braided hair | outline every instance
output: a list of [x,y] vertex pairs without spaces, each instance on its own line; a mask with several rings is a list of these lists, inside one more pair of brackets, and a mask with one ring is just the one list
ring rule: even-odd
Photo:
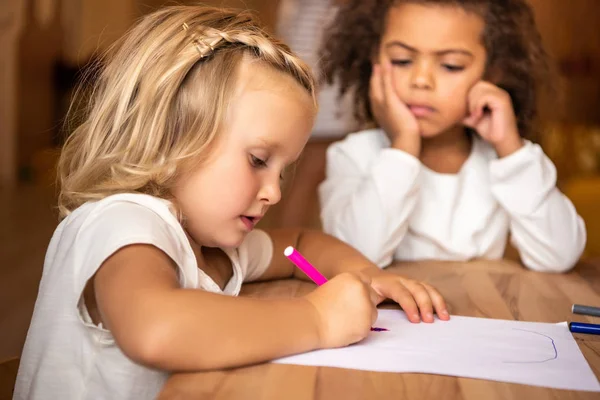
[[292,78],[310,95],[316,108],[314,79],[308,67],[283,44],[263,31],[252,13],[197,6],[174,6],[163,8],[146,16],[115,44],[90,73],[98,77],[86,107],[83,121],[66,141],[58,164],[58,175],[60,182],[59,211],[62,218],[86,201],[98,200],[115,193],[136,192],[167,198],[177,174],[192,164],[197,165],[207,158],[221,128],[234,92],[238,66],[247,59],[251,59]]

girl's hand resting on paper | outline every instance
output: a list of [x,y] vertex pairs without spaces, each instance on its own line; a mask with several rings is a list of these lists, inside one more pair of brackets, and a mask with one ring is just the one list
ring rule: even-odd
[[398,149],[402,150],[418,158],[421,150],[421,140],[418,122],[407,106],[402,101],[396,92],[393,80],[392,66],[388,60],[381,64],[374,64],[370,82],[369,94],[371,109],[376,120],[380,127],[386,132],[392,143],[392,147]]
[[441,320],[449,320],[450,318],[445,301],[440,293],[435,288],[428,284],[410,279],[378,269],[374,270],[370,269],[368,273],[371,277],[371,286],[378,295],[377,304],[388,298],[393,300],[399,304],[402,308],[411,322],[416,323],[421,321],[429,323],[434,321],[433,314],[434,310]]
[[344,273],[340,274],[304,297],[313,305],[316,311],[316,316],[321,348],[343,347],[362,340],[369,334],[371,326],[375,323],[378,314],[376,306],[387,298],[392,299],[400,305],[411,322],[434,322],[433,311],[442,320],[449,320],[449,315],[444,299],[436,289],[429,285],[377,269],[369,269],[364,271]]
[[377,317],[376,305],[380,302],[378,294],[373,290],[370,277],[360,272],[350,272],[339,274],[304,297],[313,305],[316,311],[316,316],[321,348],[343,347],[362,340],[369,334],[371,325],[376,321]]
[[494,146],[499,157],[503,157],[508,156],[522,147],[523,143],[519,133],[516,119],[510,96],[506,91],[491,83],[483,81],[480,81],[472,87],[468,95],[468,108],[469,114],[463,121],[464,125],[474,129],[482,138],[490,143]]

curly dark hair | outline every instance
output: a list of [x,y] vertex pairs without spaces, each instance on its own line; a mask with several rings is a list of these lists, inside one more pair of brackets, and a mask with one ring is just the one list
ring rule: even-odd
[[375,122],[369,103],[369,84],[372,68],[373,52],[378,49],[385,25],[388,9],[400,3],[405,2],[429,5],[441,5],[456,6],[475,13],[483,18],[485,25],[483,36],[483,41],[488,55],[485,78],[489,79],[491,73],[495,78],[494,83],[508,92],[512,100],[520,134],[524,136],[533,136],[534,124],[537,113],[538,96],[542,85],[547,85],[551,88],[550,71],[547,54],[543,47],[541,37],[536,27],[533,12],[525,0],[347,0],[339,9],[337,15],[325,32],[326,39],[321,49],[320,66],[323,80],[330,84],[336,81],[340,86],[340,96],[350,91],[354,98],[354,115],[361,124]]

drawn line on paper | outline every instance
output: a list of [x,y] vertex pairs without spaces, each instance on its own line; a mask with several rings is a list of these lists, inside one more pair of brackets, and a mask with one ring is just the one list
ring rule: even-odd
[[513,328],[515,330],[532,333],[548,338],[551,342],[554,350],[554,356],[544,360],[536,361],[503,361],[503,363],[518,363],[522,364],[533,363],[541,363],[554,360],[557,359],[558,355],[554,339],[551,337],[547,335],[537,332],[523,329]]
[[369,330],[376,332],[382,332],[389,331],[389,329],[378,327],[373,327]]

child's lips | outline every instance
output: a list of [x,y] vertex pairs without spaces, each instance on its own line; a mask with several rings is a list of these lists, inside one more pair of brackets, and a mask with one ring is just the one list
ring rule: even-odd
[[408,105],[409,110],[410,109],[411,113],[417,117],[425,117],[430,115],[435,112],[435,108],[425,105],[420,105],[417,104],[413,105]]
[[259,221],[262,217],[263,216],[254,216],[256,217],[243,215],[240,218],[246,227],[250,230],[254,229],[254,227]]

